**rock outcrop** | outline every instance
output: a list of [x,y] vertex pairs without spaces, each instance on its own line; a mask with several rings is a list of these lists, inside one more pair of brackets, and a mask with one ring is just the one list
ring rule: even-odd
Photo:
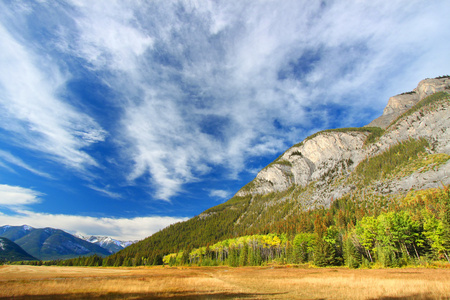
[[334,173],[349,172],[365,157],[361,150],[366,139],[369,133],[365,132],[349,131],[351,132],[327,132],[319,135],[287,150],[279,159],[258,173],[250,190],[242,189],[237,193],[237,196],[244,196],[249,193],[254,194],[266,194],[272,192],[281,191],[287,189],[293,184],[304,186],[325,176]]
[[443,78],[425,79],[419,82],[418,86],[413,91],[397,95],[390,98],[386,107],[384,110],[382,115],[367,125],[367,127],[379,127],[384,129],[388,127],[390,123],[412,107],[421,100],[434,93],[448,89],[450,89],[450,77],[441,77]]

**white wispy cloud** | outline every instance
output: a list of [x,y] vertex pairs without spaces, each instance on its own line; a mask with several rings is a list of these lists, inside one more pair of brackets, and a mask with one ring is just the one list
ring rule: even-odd
[[16,173],[16,171],[12,168],[6,164],[0,161],[0,167],[1,167],[7,170],[12,173]]
[[94,119],[67,103],[66,96],[64,92],[66,83],[70,75],[63,71],[46,55],[38,55],[31,50],[32,44],[24,45],[23,41],[16,40],[11,32],[0,23],[0,43],[2,47],[0,58],[2,69],[0,76],[0,126],[4,129],[13,133],[10,137],[15,144],[28,148],[45,155],[47,159],[56,161],[70,168],[82,171],[88,166],[98,166],[97,162],[82,149],[94,143],[105,140],[106,133],[97,123]]
[[[52,177],[50,174],[40,171],[32,167],[19,158],[15,156],[8,152],[0,150],[0,160],[3,160],[11,164],[18,166],[27,170],[37,175],[51,179]],[[9,168],[4,164],[0,164],[0,166],[2,166],[10,170],[10,171],[14,171],[10,168]]]
[[231,193],[229,191],[225,190],[210,190],[209,192],[209,196],[213,198],[228,199],[231,195]]
[[27,205],[38,203],[41,201],[40,198],[43,194],[34,190],[17,186],[12,186],[8,185],[0,184],[0,206],[5,206],[12,209],[18,209]]
[[111,198],[113,198],[117,199],[122,198],[122,195],[119,193],[114,192],[110,190],[109,191],[109,186],[108,186],[104,188],[99,187],[92,185],[87,185],[87,187]]
[[[75,18],[76,27],[79,31],[79,35],[73,36],[73,32],[69,32],[70,36],[63,36],[67,32],[62,29],[63,37],[61,41],[62,50],[76,51],[75,55],[79,55],[88,61],[95,69],[108,68],[119,71],[132,71],[137,62],[136,59],[144,53],[147,49],[152,47],[153,41],[150,36],[143,32],[134,16],[133,4],[129,7],[127,3],[119,1],[71,1],[80,14],[80,18]],[[71,44],[67,42],[67,38],[71,39],[74,38],[78,47],[72,48]]]

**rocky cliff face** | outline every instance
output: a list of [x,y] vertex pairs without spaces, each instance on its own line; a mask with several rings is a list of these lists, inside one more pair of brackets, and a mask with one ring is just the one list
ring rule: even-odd
[[390,123],[412,107],[421,100],[430,95],[440,91],[448,90],[450,87],[450,78],[446,77],[441,78],[427,79],[420,81],[417,87],[413,91],[394,96],[389,99],[388,103],[381,116],[367,125],[369,127],[379,127],[384,129],[388,127]]
[[365,157],[361,150],[369,132],[351,132],[327,132],[319,135],[287,150],[279,159],[258,173],[250,189],[243,188],[236,194],[239,196],[244,196],[248,194],[266,194],[272,192],[285,190],[293,184],[304,186],[308,185],[312,181],[320,180],[323,176],[332,175],[329,173],[347,173],[352,170]]
[[[386,131],[373,143],[365,143],[371,133],[368,128],[353,129],[322,132],[289,149],[274,162],[258,173],[253,181],[238,192],[236,196],[259,195],[284,191],[295,185],[305,187],[313,185],[307,194],[299,196],[303,201],[328,205],[332,198],[338,198],[347,193],[357,189],[355,183],[346,180],[362,160],[378,155],[400,142],[410,139],[426,139],[430,146],[426,151],[430,154],[436,154],[440,153],[450,155],[450,99],[445,99],[419,109],[411,109],[421,100],[438,91],[448,90],[450,83],[450,78],[424,79],[413,92],[391,97],[384,111],[383,116],[373,121],[368,125],[382,127]],[[406,176],[399,176],[375,183],[369,189],[382,194],[388,194],[399,193],[413,189],[436,187],[450,184],[450,160],[438,167],[414,172]],[[407,111],[411,113],[401,117]]]

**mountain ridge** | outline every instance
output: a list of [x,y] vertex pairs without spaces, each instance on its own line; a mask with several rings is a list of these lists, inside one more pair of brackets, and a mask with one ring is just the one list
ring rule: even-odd
[[432,79],[428,78],[419,82],[417,87],[411,91],[400,94],[389,98],[387,105],[383,111],[382,115],[365,126],[369,127],[379,127],[385,129],[399,116],[407,111],[426,97],[437,92],[448,90],[450,86],[450,77],[446,76],[443,76]]

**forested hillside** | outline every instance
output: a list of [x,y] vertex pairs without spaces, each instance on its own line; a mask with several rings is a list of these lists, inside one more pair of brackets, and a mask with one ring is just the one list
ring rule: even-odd
[[[346,197],[333,201],[329,208],[322,207],[303,212],[282,222],[274,222],[272,227],[263,227],[246,231],[240,226],[241,234],[234,232],[234,237],[226,238],[214,243],[206,242],[200,247],[194,247],[190,244],[164,256],[158,256],[152,261],[145,256],[130,255],[119,258],[112,256],[103,259],[99,256],[85,257],[63,261],[50,261],[43,264],[95,266],[131,266],[161,264],[172,266],[192,265],[203,266],[227,265],[232,266],[258,266],[272,263],[283,264],[296,264],[311,263],[317,266],[335,266],[344,265],[352,268],[373,266],[394,267],[409,265],[426,265],[441,261],[450,261],[450,187],[410,191],[405,197],[386,199],[370,199],[366,200],[362,197]],[[172,226],[170,233],[185,222]],[[260,231],[257,235],[251,231]]]
[[404,198],[390,202],[389,205],[377,205],[382,209],[376,210],[350,199],[341,199],[333,202],[329,209],[319,209],[309,213],[309,219],[300,232],[294,235],[279,233],[253,235],[224,240],[217,243],[189,251],[186,249],[177,253],[166,255],[163,259],[164,263],[170,265],[204,265],[255,266],[275,262],[281,264],[295,264],[312,262],[315,266],[344,265],[351,267],[368,266],[376,264],[386,267],[397,267],[409,264],[425,264],[437,260],[447,260],[450,264],[450,194],[449,187],[439,189],[431,189],[410,193]]

